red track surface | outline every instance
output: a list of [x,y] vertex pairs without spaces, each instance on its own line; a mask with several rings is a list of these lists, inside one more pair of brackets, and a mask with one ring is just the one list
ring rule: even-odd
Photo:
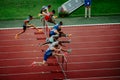
[[[65,76],[67,79],[76,80],[120,80],[120,24],[115,24],[117,25],[104,25],[88,26],[68,27],[63,28],[64,32],[68,33],[72,33],[73,36],[71,38],[72,42],[70,44],[66,44],[67,48],[72,48],[72,52],[71,54],[67,56],[68,63],[67,64],[67,71],[66,69],[64,73],[61,72],[61,68],[59,65],[43,66],[38,66],[32,67],[31,64],[34,61],[42,61],[42,58],[44,53],[42,53],[40,48],[37,44],[45,41],[43,40],[37,40],[36,38],[40,37],[44,37],[44,35],[36,35],[34,34],[34,30],[30,29],[27,32],[20,36],[20,39],[15,40],[14,37],[16,33],[20,31],[19,29],[12,29],[0,30],[0,38],[1,36],[0,45],[0,80],[46,80],[61,79],[65,79]],[[56,58],[52,57],[48,60],[48,63],[57,63],[57,62]],[[61,38],[65,40],[67,39],[65,38]]]

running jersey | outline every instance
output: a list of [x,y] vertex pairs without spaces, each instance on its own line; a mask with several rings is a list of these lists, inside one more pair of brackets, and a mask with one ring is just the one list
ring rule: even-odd
[[58,30],[60,25],[58,24],[57,24],[52,28]]
[[50,32],[50,36],[55,35],[56,35],[56,31],[55,33],[56,29],[52,29]]
[[53,13],[51,11],[50,13],[46,13],[48,14],[44,16],[46,17],[44,17],[47,22],[53,15]]
[[49,46],[49,47],[46,51],[45,54],[47,55],[51,55],[54,50],[51,49],[55,47]]
[[46,11],[48,8],[48,6],[43,6],[40,11],[40,13],[45,12],[46,12]]
[[49,14],[44,17],[47,22],[50,18],[50,15]]
[[58,36],[60,35],[52,35],[49,39],[48,37],[48,42],[52,42],[51,43],[55,42],[56,38],[60,37]]
[[56,47],[54,46],[59,44],[59,41],[55,41],[57,42],[53,42],[49,47]]
[[53,43],[54,41],[54,35],[49,38],[49,42]]

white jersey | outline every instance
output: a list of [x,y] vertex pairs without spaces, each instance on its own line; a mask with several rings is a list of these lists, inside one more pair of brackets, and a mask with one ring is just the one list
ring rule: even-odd
[[52,45],[51,43],[49,47],[55,47],[55,45],[58,45],[59,41],[55,41],[57,42],[53,42]]

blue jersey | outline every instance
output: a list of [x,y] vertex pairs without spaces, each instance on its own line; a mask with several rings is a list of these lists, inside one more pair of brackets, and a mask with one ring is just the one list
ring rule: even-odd
[[57,24],[52,28],[58,30],[60,26],[61,25]]
[[56,29],[52,29],[49,34],[50,36],[55,35],[56,35],[56,31],[55,33]]
[[84,4],[86,6],[90,6],[91,4],[91,0],[83,0],[85,1]]
[[47,55],[48,55],[52,54],[53,50],[50,49],[52,48],[48,48],[45,53]]
[[54,50],[51,49],[54,47],[49,47],[46,51],[44,55],[44,60],[47,61],[47,60],[51,55],[52,57],[52,54]]

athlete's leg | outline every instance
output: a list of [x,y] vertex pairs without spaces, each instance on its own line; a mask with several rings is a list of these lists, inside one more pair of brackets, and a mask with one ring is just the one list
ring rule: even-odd
[[56,24],[55,20],[51,18],[49,18],[48,22],[55,24]]
[[90,19],[91,15],[91,7],[89,5],[88,12],[88,16]]
[[52,42],[46,42],[39,45],[42,46],[47,44],[50,44]]
[[42,62],[38,62],[34,61],[32,64],[32,65],[41,66],[46,64],[46,61],[44,59]]
[[32,27],[36,29],[37,31],[42,32],[42,29],[38,29],[35,25],[31,24],[26,26],[28,27]]
[[18,33],[15,35],[15,39],[18,39],[19,37],[19,35],[23,34],[25,32],[27,27],[25,26],[27,25],[23,25],[23,30]]
[[59,32],[59,37],[69,37],[73,34],[66,34],[62,32]]

